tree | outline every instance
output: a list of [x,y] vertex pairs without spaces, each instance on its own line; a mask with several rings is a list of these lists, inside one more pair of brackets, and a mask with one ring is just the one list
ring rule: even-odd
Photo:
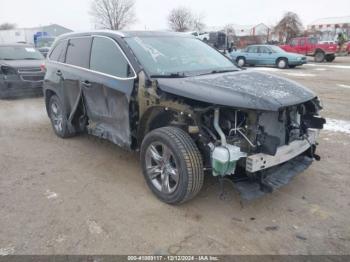
[[91,9],[90,14],[95,20],[95,24],[98,28],[105,29],[117,30],[121,30],[132,24],[136,22],[135,13],[135,0],[93,0],[91,5]]
[[[296,13],[291,12],[287,12],[280,21],[275,27],[273,32],[279,34],[280,38],[284,38],[287,43],[290,39],[295,37],[301,34],[303,26],[299,17]],[[284,39],[280,39],[281,42]]]
[[203,21],[204,19],[204,15],[196,14],[198,15],[193,15],[192,22],[192,28],[194,31],[201,32],[203,31],[206,25],[205,24]]
[[186,8],[182,7],[178,8],[176,8],[171,11],[168,17],[168,22],[170,27],[173,31],[180,32],[184,32],[190,30],[192,26],[192,14],[190,10]]
[[16,28],[16,24],[12,23],[4,23],[0,25],[0,30],[7,30],[14,29]]
[[203,15],[192,14],[194,13],[189,9],[184,7],[180,7],[174,9],[170,11],[168,18],[168,22],[170,27],[173,31],[180,32],[191,31],[189,30],[196,31],[202,31],[205,27],[205,25],[203,21],[204,17]]

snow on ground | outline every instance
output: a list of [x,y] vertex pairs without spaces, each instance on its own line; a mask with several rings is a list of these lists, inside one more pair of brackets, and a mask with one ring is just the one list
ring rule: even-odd
[[309,64],[305,64],[304,66],[319,67],[337,68],[338,69],[350,69],[350,66],[346,65],[333,65],[321,64],[317,64],[307,63]]
[[343,133],[350,134],[350,121],[341,120],[333,119],[327,119],[327,123],[324,128],[324,130],[334,132],[339,132]]
[[336,85],[339,87],[346,88],[350,89],[350,85],[338,84]]

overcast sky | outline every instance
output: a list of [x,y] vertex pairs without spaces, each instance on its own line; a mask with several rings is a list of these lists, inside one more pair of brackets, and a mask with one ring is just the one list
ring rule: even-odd
[[[180,6],[184,6],[190,8],[195,12],[204,15],[206,25],[211,26],[218,26],[225,25],[229,23],[253,25],[262,22],[268,25],[272,25],[276,23],[286,11],[292,11],[298,13],[304,24],[310,23],[318,18],[340,16],[350,16],[350,0],[251,0],[136,0],[136,13],[138,21],[131,29],[150,30],[167,29],[167,15],[171,9]],[[74,30],[86,30],[93,29],[93,24],[88,12],[89,12],[91,0],[0,0],[0,23],[7,22],[16,23],[18,27],[32,27],[54,23],[62,25]]]

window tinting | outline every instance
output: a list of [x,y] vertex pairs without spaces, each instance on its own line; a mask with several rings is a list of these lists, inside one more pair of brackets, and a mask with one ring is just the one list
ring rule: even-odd
[[91,38],[85,37],[87,38],[79,38],[71,39],[69,42],[66,57],[66,63],[69,64],[85,68],[88,68],[89,66],[90,49],[91,43]]
[[99,37],[95,37],[93,40],[91,55],[90,65],[90,69],[96,71],[118,77],[124,77],[122,78],[128,77],[128,63],[122,53],[119,49],[116,44],[117,44],[114,40],[106,38]]
[[61,62],[64,62],[66,49],[67,43],[67,41],[63,41],[59,43],[54,47],[54,48],[51,54],[50,55],[50,60]]

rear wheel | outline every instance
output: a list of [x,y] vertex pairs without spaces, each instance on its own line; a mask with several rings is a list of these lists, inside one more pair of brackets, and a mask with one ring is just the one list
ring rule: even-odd
[[49,115],[52,125],[53,129],[57,136],[64,138],[70,137],[74,135],[74,133],[68,131],[68,124],[67,115],[63,106],[60,100],[57,95],[53,95],[50,97],[49,104]]
[[150,132],[145,138],[141,147],[141,161],[144,176],[148,185],[154,194],[162,201],[169,204],[181,204],[191,199],[198,194],[203,184],[203,168],[202,157],[197,147],[191,137],[181,129],[173,127],[164,127]]
[[314,57],[315,62],[322,63],[320,62],[324,62],[325,58],[325,53],[322,51],[317,51],[315,55],[315,59]]
[[285,58],[281,58],[277,60],[276,64],[279,69],[284,69],[288,68],[288,60]]
[[327,54],[325,58],[327,62],[333,62],[335,59],[335,55],[333,54],[329,54],[328,56]]
[[239,66],[242,67],[246,64],[246,61],[244,57],[239,57],[239,59],[238,57],[236,61]]

